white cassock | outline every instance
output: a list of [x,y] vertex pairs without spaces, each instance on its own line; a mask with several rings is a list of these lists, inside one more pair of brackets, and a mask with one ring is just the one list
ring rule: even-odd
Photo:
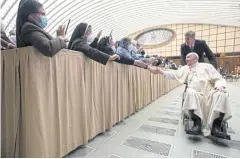
[[211,64],[203,63],[197,63],[190,69],[187,65],[182,67],[177,70],[168,71],[164,71],[164,77],[168,79],[175,79],[182,83],[187,83],[188,87],[186,91],[183,105],[182,110],[186,115],[189,115],[189,110],[194,110],[194,113],[202,119],[203,125],[203,130],[204,136],[210,135],[212,126],[214,120],[219,117],[220,112],[225,114],[223,121],[225,121],[231,118],[231,113],[228,94],[229,93],[217,91],[214,89],[217,87],[226,87],[226,82],[215,68]]

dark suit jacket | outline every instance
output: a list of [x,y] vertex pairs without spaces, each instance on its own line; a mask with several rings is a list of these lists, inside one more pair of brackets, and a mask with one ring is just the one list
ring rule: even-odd
[[58,38],[54,38],[46,32],[40,27],[32,23],[28,22],[25,22],[23,26],[21,31],[20,38],[21,39],[20,41],[21,43],[19,47],[32,46],[33,46],[38,50],[44,55],[50,57],[52,57],[60,51],[61,49],[66,48],[66,44],[62,39]]
[[83,53],[88,57],[93,60],[102,64],[106,65],[110,57],[111,56],[107,54],[96,49],[92,47],[83,40],[82,38],[77,38],[79,39],[74,40],[71,46],[68,47],[72,50],[79,51]]
[[217,68],[217,64],[215,55],[212,52],[204,40],[195,40],[195,43],[193,51],[191,51],[190,47],[184,43],[184,44],[181,45],[181,61],[182,65],[186,65],[186,57],[188,53],[193,52],[197,53],[199,57],[199,62],[204,62],[204,52],[205,54],[209,60],[212,65],[216,68]]

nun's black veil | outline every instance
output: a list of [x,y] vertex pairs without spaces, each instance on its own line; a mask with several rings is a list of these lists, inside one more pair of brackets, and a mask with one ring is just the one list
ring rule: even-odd
[[71,37],[68,47],[68,49],[71,49],[74,41],[77,39],[79,39],[83,37],[85,33],[87,28],[92,26],[88,26],[88,25],[89,24],[85,23],[81,23],[77,25]]

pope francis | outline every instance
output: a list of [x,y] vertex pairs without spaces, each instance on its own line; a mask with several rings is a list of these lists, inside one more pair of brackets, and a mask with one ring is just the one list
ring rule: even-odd
[[159,74],[157,73],[163,74],[164,78],[177,80],[181,83],[185,83],[187,85],[182,109],[183,112],[194,121],[193,127],[189,130],[188,134],[198,135],[202,133],[205,135],[203,136],[213,135],[217,137],[221,137],[224,135],[221,129],[221,123],[224,122],[232,117],[230,107],[228,94],[226,90],[226,82],[215,68],[211,64],[203,63],[198,63],[198,55],[195,53],[189,53],[186,58],[187,65],[183,66],[177,70],[164,70],[160,68],[156,67],[149,66],[148,68],[152,73]]

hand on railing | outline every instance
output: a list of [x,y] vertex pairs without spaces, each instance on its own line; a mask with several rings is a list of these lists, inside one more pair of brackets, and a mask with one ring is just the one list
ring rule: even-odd
[[135,60],[134,63],[134,65],[142,68],[146,68],[147,66],[147,64],[140,60]]
[[111,56],[110,55],[109,61],[114,61],[118,59],[119,60],[120,60],[120,56],[116,54],[115,54]]

